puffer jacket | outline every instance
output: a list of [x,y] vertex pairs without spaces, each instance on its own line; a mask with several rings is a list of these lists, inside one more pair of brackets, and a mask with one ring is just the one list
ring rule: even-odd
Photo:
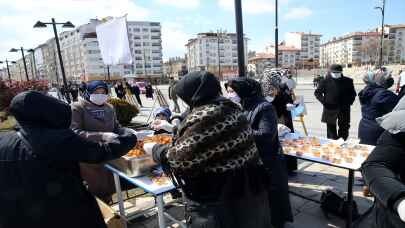
[[380,86],[374,85],[367,85],[359,94],[359,98],[361,106],[362,116],[359,126],[359,135],[360,143],[372,145],[376,145],[377,141],[380,136],[384,131],[377,123],[375,119],[384,115],[392,111],[392,110],[398,102],[398,96],[392,92]]
[[405,162],[405,133],[400,133],[395,135],[385,131],[378,140],[377,145],[365,162],[362,164],[362,173],[366,183],[368,185],[371,192],[375,197],[375,202],[373,207],[367,212],[356,222],[354,227],[359,228],[401,228],[405,227],[405,223],[398,216],[396,209],[399,200],[405,196],[405,166],[403,165]]
[[38,228],[69,228],[106,227],[102,216],[95,199],[87,190],[80,175],[79,162],[97,163],[117,158],[123,155],[135,145],[136,135],[126,134],[119,136],[116,140],[103,143],[95,143],[82,138],[69,129],[71,118],[70,107],[58,100],[35,92],[26,92],[14,98],[10,110],[17,120],[19,125],[15,131],[0,134],[0,227],[15,228],[27,227]]

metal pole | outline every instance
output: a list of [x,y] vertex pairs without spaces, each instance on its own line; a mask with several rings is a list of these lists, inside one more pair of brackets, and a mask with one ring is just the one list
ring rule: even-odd
[[24,51],[23,47],[20,48],[22,55],[22,56],[24,67],[26,78],[28,82],[29,80],[29,78],[27,68],[26,62],[25,58]]
[[242,17],[242,7],[241,0],[235,0],[235,8],[236,28],[237,37],[238,57],[238,61],[239,77],[243,77],[246,76],[245,73],[246,69],[245,68],[245,64],[244,45],[243,22]]
[[351,228],[353,219],[352,217],[353,199],[353,190],[354,176],[354,172],[353,170],[349,170],[348,183],[347,201],[348,205],[346,213],[347,213],[346,220],[346,228]]
[[218,75],[219,79],[223,79],[221,77],[221,70],[220,55],[220,41],[219,39],[220,33],[221,32],[217,31],[217,41],[218,57]]
[[6,64],[8,76],[8,77],[11,84],[11,76],[9,68],[8,60],[6,58]]
[[34,67],[35,76],[33,75],[34,78],[37,78],[38,77],[36,65],[35,52],[34,50],[32,53],[33,57],[33,61]]
[[275,66],[277,69],[279,65],[278,61],[279,61],[278,55],[279,57],[278,46],[278,0],[275,0]]
[[108,81],[110,82],[111,81],[110,72],[110,67],[111,66],[107,65],[107,73]]
[[[67,85],[67,82],[64,68],[63,63],[62,57],[61,53],[59,40],[56,27],[56,23],[54,18],[52,18],[52,24],[55,38],[56,42],[57,49],[61,70],[63,81],[63,83],[64,85],[66,91],[68,87]],[[66,96],[67,102],[70,103],[71,103],[70,97],[68,96]]]
[[381,9],[382,15],[381,32],[380,54],[379,63],[379,67],[382,67],[383,63],[383,47],[384,31],[384,25],[385,9],[385,0],[383,0],[382,8]]
[[35,80],[34,69],[33,62],[32,58],[30,62],[31,66],[31,69],[32,79]]

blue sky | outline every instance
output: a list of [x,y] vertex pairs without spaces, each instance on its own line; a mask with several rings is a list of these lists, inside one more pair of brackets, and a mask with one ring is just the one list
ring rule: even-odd
[[[128,13],[128,20],[145,20],[158,21],[162,23],[163,49],[164,59],[175,56],[183,55],[185,51],[185,44],[189,38],[193,38],[196,33],[224,29],[230,32],[235,32],[235,22],[233,8],[233,0],[12,0],[0,0],[0,61],[5,58],[14,59],[19,58],[18,54],[8,53],[9,48],[22,46],[29,48],[34,47],[52,37],[51,29],[33,29],[32,25],[40,19],[48,22],[52,16],[61,21],[70,20],[76,25],[82,24],[95,17],[101,18],[109,15],[118,16]],[[349,32],[362,31],[374,28],[380,24],[381,16],[373,7],[380,4],[380,0],[279,0],[279,23],[280,39],[283,40],[285,32],[294,31],[312,32],[322,34],[322,42],[334,36],[339,36]],[[249,50],[263,51],[264,46],[274,41],[274,0],[242,0],[244,12],[244,32],[250,38]],[[394,24],[405,23],[405,0],[386,0],[386,24]]]

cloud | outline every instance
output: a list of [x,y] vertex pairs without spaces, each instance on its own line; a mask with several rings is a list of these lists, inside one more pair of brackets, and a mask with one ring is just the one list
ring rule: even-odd
[[[27,48],[33,48],[53,37],[52,28],[42,29],[34,29],[33,25],[37,20],[45,21],[49,21],[55,16],[57,21],[63,22],[68,20],[77,26],[87,23],[92,18],[102,18],[108,16],[121,16],[128,13],[127,20],[148,20],[151,14],[151,11],[136,4],[134,0],[37,0],[33,1],[21,0],[6,1],[0,0],[0,31],[2,31],[2,45],[0,45],[0,55],[3,58],[19,58],[19,55],[7,52],[12,47],[18,47],[23,46]],[[58,31],[63,32],[62,28],[58,27]]]
[[162,25],[162,44],[163,52],[165,53],[164,58],[164,59],[168,59],[170,57],[179,56],[183,56],[186,52],[186,48],[185,46],[187,42],[191,37],[191,35],[184,32],[184,28],[182,24],[174,22],[163,22]]
[[199,7],[200,5],[200,0],[155,0],[158,4],[170,6],[183,9],[195,9]]
[[[275,11],[275,7],[274,0],[244,0],[246,1],[242,1],[242,4],[243,12],[250,14],[259,14],[270,13]],[[229,11],[234,11],[234,0],[218,0],[218,5],[223,9]],[[280,0],[279,3],[284,5],[288,3],[289,0]]]
[[285,19],[287,20],[302,19],[312,15],[312,13],[313,13],[311,9],[304,7],[295,7],[297,8],[292,8],[288,10],[288,11],[284,16]]

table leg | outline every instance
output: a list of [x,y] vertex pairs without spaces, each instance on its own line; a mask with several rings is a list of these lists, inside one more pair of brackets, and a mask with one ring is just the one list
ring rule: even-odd
[[158,213],[158,218],[159,228],[166,228],[165,219],[164,211],[164,207],[163,194],[161,194],[156,197],[156,198]]
[[351,228],[352,226],[352,217],[353,199],[353,192],[354,176],[354,172],[353,170],[349,170],[348,184],[347,195],[348,206],[346,222],[346,228]]
[[125,211],[123,199],[120,183],[120,179],[118,174],[114,173],[113,174],[115,185],[118,202],[120,216],[125,220],[125,223],[124,228],[126,228],[127,227]]

